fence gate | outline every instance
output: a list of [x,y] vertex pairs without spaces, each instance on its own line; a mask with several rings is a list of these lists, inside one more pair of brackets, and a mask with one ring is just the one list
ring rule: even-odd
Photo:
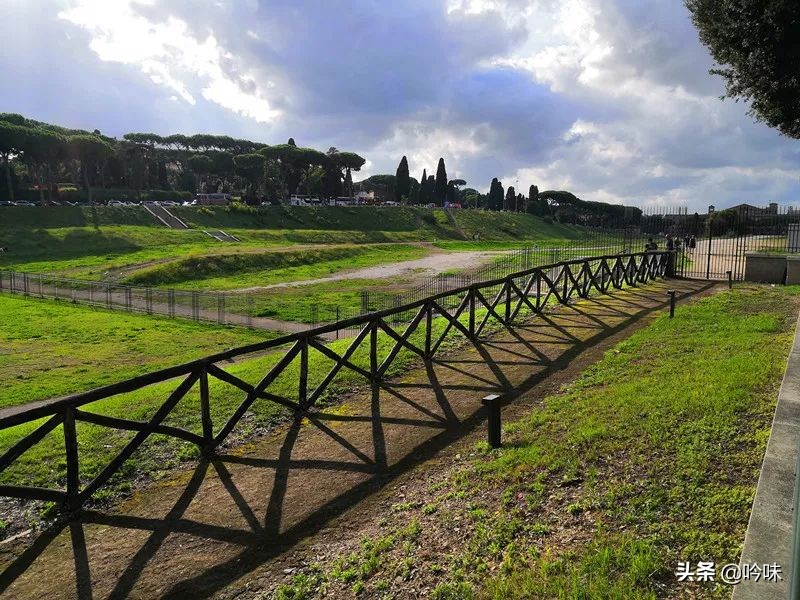
[[678,263],[678,274],[688,278],[709,279],[727,279],[729,270],[734,280],[743,280],[745,272],[745,252],[800,252],[800,237],[800,212],[790,207],[780,207],[773,204],[764,208],[742,205],[729,209],[711,212],[707,215],[677,214],[643,215],[643,234],[658,236],[660,245],[664,244],[662,235],[671,234],[675,239],[680,253]]

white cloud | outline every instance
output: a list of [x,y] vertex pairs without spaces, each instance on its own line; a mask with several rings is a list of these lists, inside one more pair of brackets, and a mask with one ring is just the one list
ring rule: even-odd
[[90,47],[101,60],[136,66],[155,83],[167,88],[191,106],[197,102],[190,88],[199,85],[204,98],[221,106],[260,122],[271,122],[279,114],[259,91],[252,76],[230,73],[228,66],[236,58],[219,44],[212,32],[203,39],[195,37],[184,20],[172,16],[155,23],[136,10],[138,6],[154,6],[154,0],[79,0],[77,4],[60,12],[58,17],[84,28],[91,36]]

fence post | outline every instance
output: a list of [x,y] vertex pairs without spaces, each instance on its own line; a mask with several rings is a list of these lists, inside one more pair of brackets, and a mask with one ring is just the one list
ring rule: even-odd
[[474,286],[470,288],[468,293],[469,297],[469,330],[468,328],[470,339],[475,339],[475,299],[476,295]]
[[669,314],[670,318],[674,318],[675,307],[676,297],[675,299],[676,291],[674,290],[668,290],[667,293],[670,297],[669,304]]
[[373,383],[378,380],[378,375],[377,341],[378,327],[377,319],[371,323],[370,338],[370,378]]
[[501,403],[502,399],[500,395],[496,394],[491,394],[484,397],[482,400],[483,405],[487,408],[488,414],[488,428],[487,434],[489,446],[493,448],[498,448],[502,446],[501,435]]
[[431,358],[431,350],[432,322],[432,315],[433,309],[432,305],[429,301],[426,305],[426,323],[425,346],[425,358],[429,361]]
[[308,337],[303,337],[300,342],[301,346],[300,357],[299,384],[298,393],[299,404],[302,410],[303,409],[307,408],[308,382]]
[[64,408],[64,421],[63,425],[66,466],[66,507],[69,512],[75,512],[80,508],[79,495],[79,463],[78,448],[75,421],[75,409],[72,405]]
[[506,298],[505,307],[505,323],[508,324],[510,323],[511,315],[511,280],[507,278],[505,285],[505,294]]
[[732,272],[733,271],[730,270],[726,271],[728,282],[729,291],[731,289],[732,289],[733,280],[732,279]]
[[200,387],[201,418],[202,426],[202,433],[204,441],[204,446],[202,450],[204,457],[212,454],[214,450],[213,445],[213,424],[210,412],[210,402],[207,367],[203,366],[201,371],[199,383]]

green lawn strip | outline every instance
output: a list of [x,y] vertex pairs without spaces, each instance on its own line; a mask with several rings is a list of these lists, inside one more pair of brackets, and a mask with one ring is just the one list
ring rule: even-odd
[[[714,560],[717,565],[738,561],[763,453],[769,436],[776,395],[792,339],[796,303],[788,297],[800,294],[800,288],[741,287],[680,306],[674,320],[663,316],[618,345],[561,392],[551,396],[526,419],[505,425],[503,449],[493,451],[481,441],[473,458],[401,507],[399,518],[382,520],[380,536],[363,541],[361,550],[305,570],[275,591],[274,598],[312,598],[345,582],[354,592],[391,590],[398,577],[408,581],[411,568],[437,584],[430,597],[440,599],[618,598],[649,599],[679,592],[673,573],[678,561]],[[422,522],[423,537],[412,545],[384,544],[398,522]],[[682,590],[696,597],[729,598],[730,587],[691,584]],[[450,553],[433,557],[426,549],[426,539],[452,536]],[[343,560],[349,579],[341,578]],[[374,547],[384,548],[376,561]]]
[[138,285],[170,286],[183,289],[220,290],[243,288],[301,280],[323,278],[340,271],[422,258],[429,253],[424,247],[399,244],[386,245],[349,245],[291,250],[276,252],[229,254],[186,258],[142,269],[127,278],[126,282]]
[[[719,565],[738,560],[779,384],[791,340],[795,314],[785,295],[799,293],[798,289],[747,288],[716,295],[682,307],[674,320],[663,317],[617,346],[562,393],[551,397],[527,420],[508,425],[508,446],[476,462],[468,476],[500,491],[506,500],[503,513],[493,514],[490,530],[512,517],[521,519],[517,554],[504,557],[504,570],[484,583],[483,596],[495,598],[566,597],[654,598],[660,584],[676,585],[672,573],[678,560],[715,560]],[[537,506],[565,481],[580,481],[580,494],[562,509],[574,519],[587,511],[600,530],[589,545],[559,556],[542,555],[535,550]],[[480,544],[452,560],[467,573],[498,558]],[[731,590],[703,588],[701,594],[726,596]]]

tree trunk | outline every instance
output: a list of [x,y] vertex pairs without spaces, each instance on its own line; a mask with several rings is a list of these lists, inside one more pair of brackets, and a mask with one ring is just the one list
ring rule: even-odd
[[7,184],[8,193],[9,197],[9,201],[14,202],[14,196],[13,185],[11,177],[11,173],[9,161],[9,157],[8,153],[3,154],[4,162],[4,166]]
[[88,173],[87,169],[83,168],[83,172],[84,182],[87,192],[87,198],[89,203],[93,205],[92,191],[89,182]]

